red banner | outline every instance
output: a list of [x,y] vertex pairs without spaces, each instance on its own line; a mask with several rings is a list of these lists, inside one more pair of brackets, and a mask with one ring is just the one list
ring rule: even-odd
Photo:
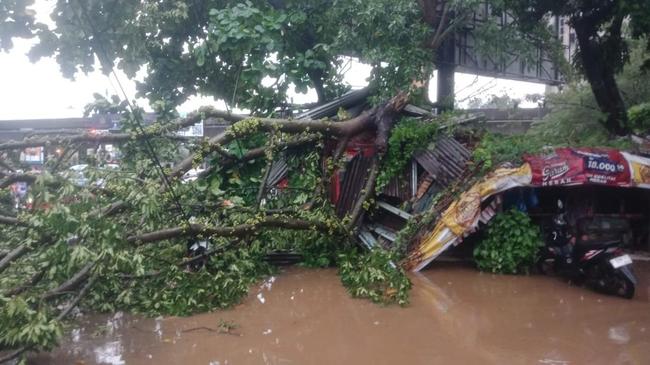
[[630,185],[630,174],[629,165],[624,157],[618,150],[604,149],[588,149],[556,148],[552,154],[537,156],[527,156],[523,159],[530,164],[532,172],[532,185],[537,186],[576,185],[583,184],[599,184],[619,186],[625,186]]

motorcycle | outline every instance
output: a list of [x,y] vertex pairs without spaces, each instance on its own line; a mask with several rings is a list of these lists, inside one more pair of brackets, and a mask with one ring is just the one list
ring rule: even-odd
[[552,266],[554,272],[578,284],[585,284],[595,290],[606,294],[615,295],[629,299],[633,298],[637,281],[632,268],[632,258],[623,252],[618,241],[603,242],[584,244],[568,244],[573,246],[569,253],[566,247],[560,247],[547,244],[542,250],[539,266],[541,273],[549,274],[549,266]]
[[552,267],[554,272],[578,284],[585,284],[597,291],[607,294],[615,295],[630,299],[634,296],[637,280],[632,269],[632,258],[623,252],[620,240],[596,241],[589,240],[589,236],[585,235],[580,241],[576,243],[576,238],[569,235],[566,222],[564,205],[562,201],[558,201],[558,214],[553,218],[551,230],[545,245],[541,251],[538,266],[539,271],[545,274],[549,273],[549,267]]

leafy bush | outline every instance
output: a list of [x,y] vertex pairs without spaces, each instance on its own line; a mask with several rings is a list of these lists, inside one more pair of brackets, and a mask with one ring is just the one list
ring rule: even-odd
[[536,261],[539,249],[542,243],[539,228],[531,222],[530,218],[524,213],[513,209],[507,212],[498,214],[489,225],[486,239],[479,243],[474,250],[474,258],[479,270],[499,273],[514,274],[524,272]]
[[403,270],[394,264],[394,254],[381,249],[375,249],[369,253],[361,254],[356,251],[350,251],[339,256],[339,273],[343,284],[353,297],[367,298],[376,303],[389,304],[397,303],[402,306],[408,304],[408,293],[411,287],[411,283]]
[[523,155],[539,152],[544,145],[543,141],[526,135],[505,136],[490,133],[486,133],[481,140],[477,147],[474,149],[472,158],[475,163],[480,164],[482,172],[488,172],[497,167],[501,164],[507,162],[518,164],[522,162]]
[[391,178],[401,172],[410,160],[415,152],[428,147],[432,142],[433,138],[438,132],[440,125],[438,122],[428,121],[423,121],[412,118],[403,118],[392,130],[388,142],[388,150],[378,177],[376,185],[378,190],[388,184]]
[[636,105],[629,108],[628,113],[629,120],[630,126],[634,132],[639,133],[643,133],[650,132],[650,102],[640,104]]

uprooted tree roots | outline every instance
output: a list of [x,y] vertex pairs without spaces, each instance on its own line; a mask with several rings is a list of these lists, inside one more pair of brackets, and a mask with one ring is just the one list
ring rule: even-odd
[[[407,100],[406,95],[400,94],[386,103],[346,121],[249,118],[207,109],[182,119],[138,129],[138,112],[123,112],[123,133],[102,135],[80,135],[34,139],[0,144],[3,160],[0,181],[2,191],[0,261],[0,350],[5,350],[0,362],[15,358],[28,351],[48,350],[56,344],[61,335],[64,318],[78,311],[77,307],[103,311],[123,309],[150,314],[187,314],[229,306],[242,298],[250,285],[271,270],[262,257],[271,250],[298,250],[311,265],[332,265],[337,259],[337,253],[352,248],[351,232],[364,213],[364,202],[372,197],[379,163],[386,149],[389,134]],[[336,165],[349,139],[356,135],[373,131],[375,135],[377,155],[365,187],[348,216],[342,219],[336,216],[326,196],[328,182],[333,169],[322,167]],[[76,149],[103,143],[117,144],[124,155],[119,170],[90,165],[84,172],[84,184],[63,167]],[[159,169],[160,161],[173,161],[179,153],[179,138],[171,135],[174,131],[207,118],[220,118],[233,122],[226,131],[193,147],[193,152],[172,168]],[[19,173],[12,158],[21,148],[58,145],[62,151],[57,159],[48,161],[41,174]],[[31,205],[16,209],[7,188],[16,182],[28,182]],[[277,160],[287,165],[288,184],[280,191],[266,182]],[[180,178],[191,168],[205,162],[210,166],[189,184]],[[326,161],[323,157],[324,140],[337,141],[338,146]],[[402,281],[400,288],[409,289]]]

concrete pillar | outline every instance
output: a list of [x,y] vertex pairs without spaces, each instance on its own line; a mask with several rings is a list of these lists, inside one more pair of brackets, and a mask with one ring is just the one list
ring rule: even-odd
[[437,69],[437,99],[438,109],[440,112],[453,110],[454,106],[454,96],[455,92],[454,88],[455,58],[455,50],[454,37],[450,36],[444,41],[436,51],[437,59],[436,65]]
[[455,83],[454,80],[455,66],[446,63],[438,65],[437,72],[437,101],[439,112],[454,110],[454,87]]

